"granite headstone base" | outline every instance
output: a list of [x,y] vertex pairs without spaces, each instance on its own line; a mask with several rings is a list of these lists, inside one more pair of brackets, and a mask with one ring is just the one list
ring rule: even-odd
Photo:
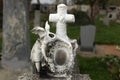
[[94,45],[91,47],[84,47],[80,46],[80,51],[83,52],[95,52],[96,50],[96,46]]
[[25,73],[17,78],[19,79],[17,80],[91,80],[91,79],[88,74],[74,74],[73,73],[72,78],[67,77],[65,78],[54,78],[50,77],[42,78],[34,74],[29,73]]

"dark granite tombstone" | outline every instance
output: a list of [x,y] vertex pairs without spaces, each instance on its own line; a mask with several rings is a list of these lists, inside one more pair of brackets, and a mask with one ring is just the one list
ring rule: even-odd
[[27,3],[28,4],[27,0],[3,0],[3,5],[4,3],[3,10],[3,38],[2,55],[2,62],[1,62],[3,67],[9,69],[13,69],[15,70],[19,68],[24,68],[30,65],[27,63],[29,62],[30,52],[29,35],[29,31],[27,30],[29,30],[28,26],[29,28],[28,17],[28,7]]
[[92,25],[88,25],[86,26],[81,26],[80,31],[80,38],[81,36],[80,43],[81,41],[80,47],[80,51],[95,51],[95,47],[94,43],[96,30],[96,27]]

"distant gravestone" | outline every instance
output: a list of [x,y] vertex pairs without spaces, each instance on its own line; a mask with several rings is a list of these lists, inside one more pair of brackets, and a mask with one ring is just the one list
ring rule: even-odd
[[105,17],[107,17],[109,21],[114,21],[120,23],[120,7],[118,7],[112,6],[114,7],[110,7],[108,10],[107,16]]
[[113,11],[115,12],[109,12],[107,15],[107,16],[109,20],[113,20],[113,21],[117,19],[117,12]]
[[67,2],[67,0],[58,0],[58,4],[66,4]]
[[85,12],[90,18],[91,10],[89,5],[81,5],[81,9],[80,10],[84,12]]
[[120,7],[118,7],[118,18],[120,21]]
[[3,38],[2,55],[2,67],[9,69],[13,69],[15,70],[19,68],[24,68],[30,66],[28,65],[30,54],[30,50],[29,37],[29,33],[28,29],[29,25],[28,21],[28,17],[27,10],[28,12],[27,4],[28,4],[27,0],[3,0],[4,7],[3,8]]
[[40,10],[36,10],[34,16],[35,16],[34,21],[34,27],[39,26],[40,26]]
[[80,31],[80,37],[81,35],[80,43],[81,41],[80,47],[80,51],[95,51],[94,41],[95,39],[96,27],[92,25],[89,25],[85,26],[81,26]]
[[110,21],[108,17],[104,17],[103,22],[104,25],[108,26],[110,23]]
[[44,5],[46,5],[50,7],[49,5],[54,5],[56,1],[57,0],[31,0],[31,3],[34,8],[35,13],[34,14],[34,27],[39,26],[43,26],[42,23],[41,18],[40,20],[41,17],[40,16],[41,12],[44,8],[43,6],[45,6],[45,12],[46,10],[47,12],[47,7]]
[[74,4],[74,0],[67,0],[66,3],[67,1],[67,5],[73,5]]
[[106,10],[100,10],[99,14],[102,15],[106,15]]
[[86,12],[88,12],[90,10],[90,6],[88,5],[81,5],[81,11]]

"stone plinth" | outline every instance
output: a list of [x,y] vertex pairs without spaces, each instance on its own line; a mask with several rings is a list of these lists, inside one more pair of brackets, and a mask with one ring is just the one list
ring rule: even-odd
[[39,78],[39,76],[33,74],[25,73],[23,75],[18,77],[18,80],[87,80],[91,80],[89,76],[90,75],[84,74],[74,74],[71,79],[68,78],[70,77],[66,78],[53,78],[49,77],[43,78]]

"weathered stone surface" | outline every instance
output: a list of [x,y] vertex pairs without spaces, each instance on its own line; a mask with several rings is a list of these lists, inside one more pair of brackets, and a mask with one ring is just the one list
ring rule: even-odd
[[0,28],[2,28],[2,17],[3,5],[3,0],[0,0]]
[[29,73],[25,73],[17,78],[19,79],[17,80],[40,80],[38,75],[33,74]]
[[72,80],[91,80],[91,79],[88,74],[74,74],[72,78]]
[[[40,76],[39,76],[35,74],[29,73],[31,72],[20,74],[22,75],[18,77],[18,80],[70,80],[70,77],[64,78],[53,78],[47,75],[45,70],[43,70],[40,74]],[[79,70],[77,59],[77,56],[75,59],[75,63],[74,70],[73,71],[71,80],[91,80],[90,76],[87,74],[78,74],[80,73]]]
[[27,72],[31,70],[29,69],[24,69],[20,70],[22,69],[16,70],[9,70],[11,69],[7,70],[9,69],[4,69],[0,67],[0,80],[17,80],[19,75],[21,75],[21,73],[27,73]]
[[24,73],[23,75],[18,77],[18,80],[87,80],[91,80],[89,76],[90,75],[84,74],[74,74],[71,79],[69,78],[71,77],[65,78],[50,78],[52,77],[41,78],[37,75],[29,73]]
[[3,10],[3,38],[2,59],[2,66],[6,68],[14,68],[12,69],[20,68],[28,66],[27,64],[28,64],[30,50],[29,37],[28,26],[29,28],[28,21],[28,15],[27,10],[28,12],[27,3],[28,5],[27,0],[3,0],[3,5],[4,3]]

